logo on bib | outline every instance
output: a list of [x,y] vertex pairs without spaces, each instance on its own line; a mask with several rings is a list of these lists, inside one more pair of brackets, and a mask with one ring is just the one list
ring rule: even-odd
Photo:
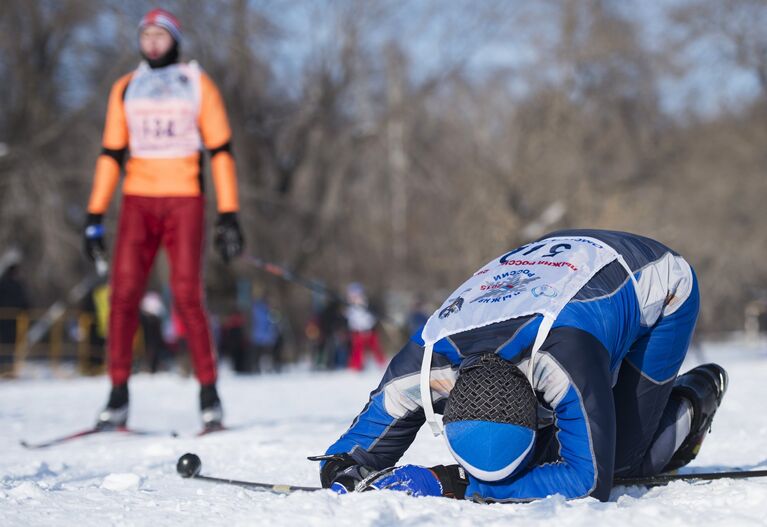
[[537,287],[532,288],[531,293],[535,298],[543,296],[545,297],[552,298],[558,296],[557,290],[548,285],[535,286]]
[[449,304],[439,312],[439,318],[444,319],[455,313],[459,312],[462,309],[465,299],[461,296],[465,293],[471,291],[471,288],[465,290],[456,297],[448,300]]
[[519,295],[527,290],[527,285],[541,278],[537,276],[529,276],[519,273],[499,281],[483,284],[480,289],[486,292],[470,302],[472,303],[476,302],[481,303],[492,303],[503,302]]

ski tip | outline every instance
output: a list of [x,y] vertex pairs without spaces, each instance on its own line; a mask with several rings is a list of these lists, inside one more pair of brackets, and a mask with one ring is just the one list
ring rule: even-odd
[[44,442],[46,443],[31,443],[25,440],[20,440],[19,442],[20,446],[26,449],[31,450],[39,450],[46,449],[52,446],[57,443]]
[[226,431],[229,429],[222,425],[218,425],[214,426],[210,426],[204,428],[195,435],[198,437],[202,437],[213,433]]
[[53,446],[56,442],[51,442],[33,443],[23,439],[18,442],[23,448],[31,450],[35,450],[44,449]]

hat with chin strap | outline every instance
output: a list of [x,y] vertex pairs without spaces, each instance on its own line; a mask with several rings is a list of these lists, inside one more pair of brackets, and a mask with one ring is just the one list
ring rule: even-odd
[[453,456],[472,476],[484,481],[499,481],[523,470],[533,457],[536,433],[537,413],[537,400],[528,380],[519,368],[491,352],[481,356],[479,360],[461,369],[455,385],[449,396],[443,419],[446,441]]

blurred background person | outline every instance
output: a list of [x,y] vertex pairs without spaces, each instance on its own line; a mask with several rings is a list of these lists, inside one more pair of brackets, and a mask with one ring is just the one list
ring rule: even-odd
[[413,303],[407,319],[407,331],[408,335],[413,335],[415,332],[420,330],[426,323],[430,314],[427,308],[425,299],[421,296],[417,296]]
[[252,355],[254,371],[258,372],[269,370],[279,373],[283,366],[282,354],[283,336],[280,324],[281,315],[271,304],[269,294],[265,292],[254,299],[251,309],[251,327],[250,338],[253,351]]
[[109,304],[110,289],[108,284],[102,283],[96,285],[83,299],[80,306],[81,312],[89,317],[86,334],[79,337],[88,340],[88,353],[85,365],[86,372],[93,375],[102,373],[106,363],[106,357],[105,348],[108,334]]
[[249,373],[253,371],[253,362],[250,356],[250,351],[247,344],[247,332],[245,316],[238,308],[226,310],[225,314],[219,316],[217,322],[217,334],[218,350],[222,357],[228,356],[235,372],[242,373]]
[[363,286],[357,282],[349,284],[347,288],[347,300],[346,317],[348,324],[351,345],[348,365],[352,370],[361,371],[364,366],[364,358],[365,350],[371,351],[379,367],[384,367],[386,359],[380,346],[377,328],[378,320],[368,307],[368,299]]
[[342,369],[347,367],[349,358],[349,336],[348,323],[344,313],[343,305],[339,299],[333,297],[328,298],[316,317],[316,323],[318,331],[316,365],[321,369]]
[[30,306],[25,284],[21,281],[20,268],[22,258],[19,249],[12,248],[6,252],[0,260],[0,373],[4,374],[12,370],[13,354],[17,339],[17,318],[23,310],[28,310]]
[[155,373],[164,368],[164,364],[169,357],[169,352],[163,334],[163,321],[168,316],[168,312],[163,301],[162,297],[158,292],[149,290],[145,293],[140,304],[140,322],[144,338],[145,349],[147,364],[150,373]]

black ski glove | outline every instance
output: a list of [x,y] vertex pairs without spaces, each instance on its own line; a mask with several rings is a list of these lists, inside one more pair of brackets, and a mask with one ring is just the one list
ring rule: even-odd
[[216,249],[225,263],[238,256],[243,252],[244,244],[244,240],[235,211],[225,213],[220,213],[216,224],[214,238],[214,245]]
[[86,254],[91,261],[95,261],[98,255],[103,256],[106,251],[104,239],[104,228],[102,222],[103,218],[103,214],[89,214],[86,223],[83,235],[84,245],[84,250]]
[[342,454],[337,454],[318,456],[314,456],[307,458],[313,461],[325,461],[325,464],[321,467],[320,476],[321,484],[323,488],[330,488],[340,493],[351,492],[355,490],[355,486],[374,471],[359,464],[348,454],[344,453]]
[[442,485],[443,491],[443,496],[456,499],[464,499],[466,490],[469,484],[468,476],[460,465],[455,464],[453,465],[439,465],[430,467],[439,480]]

